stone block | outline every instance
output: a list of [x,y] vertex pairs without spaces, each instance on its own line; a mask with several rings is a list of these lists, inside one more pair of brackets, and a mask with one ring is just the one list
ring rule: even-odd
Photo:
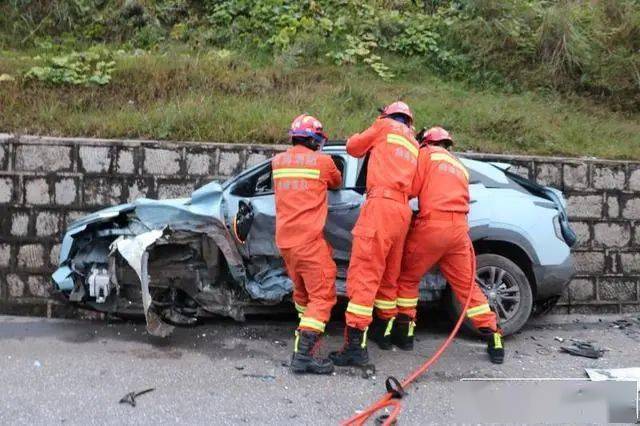
[[44,250],[42,245],[38,244],[26,244],[19,247],[17,261],[18,268],[23,268],[34,269],[41,268],[44,264],[43,257],[44,259]]
[[640,219],[640,198],[631,198],[624,201],[624,206],[622,210],[622,217],[626,219]]
[[594,245],[608,247],[624,247],[629,245],[631,234],[630,225],[627,223],[612,223],[609,222],[605,223],[598,223],[593,226],[594,234]]
[[211,158],[209,154],[203,153],[199,154],[193,153],[194,154],[188,153],[186,158],[187,172],[190,175],[210,175],[210,168]]
[[60,145],[17,145],[15,153],[15,171],[42,171],[46,172],[65,171],[71,171],[72,167],[71,147]]
[[565,189],[584,189],[588,188],[589,182],[588,177],[588,165],[585,163],[578,164],[563,164],[563,183]]
[[80,162],[84,172],[89,173],[107,173],[110,168],[111,159],[109,147],[93,146],[80,146],[79,151]]
[[122,194],[122,186],[120,182],[115,181],[105,178],[97,178],[93,179],[85,179],[83,191],[84,195],[84,204],[91,206],[108,206],[120,203],[120,199]]
[[54,244],[51,249],[49,256],[50,265],[55,268],[57,268],[59,264],[59,257],[61,248],[61,244]]
[[242,164],[241,163],[241,157],[240,152],[236,151],[221,151],[220,153],[218,169],[218,174],[222,176],[229,177],[234,175],[241,171]]
[[159,184],[158,191],[158,195],[159,199],[176,198],[181,198],[190,196],[194,189],[194,185],[190,183],[165,183],[163,184]]
[[35,179],[30,179],[26,180],[25,185],[25,203],[33,205],[45,205],[51,203],[51,199],[49,190],[49,186],[45,179],[41,178],[37,178]]
[[602,305],[590,304],[584,304],[586,305],[569,306],[569,314],[594,315],[615,314],[619,313],[619,309],[617,304],[606,304]]
[[635,165],[632,169],[630,166],[629,181],[628,179],[629,190],[636,192],[640,191],[640,167],[636,166]]
[[578,302],[592,301],[596,299],[595,282],[591,279],[586,279],[578,278],[572,280],[569,284],[569,296],[572,303],[577,301]]
[[130,181],[129,180],[128,185],[127,202],[131,202],[139,198],[144,198],[142,197],[151,198],[152,196],[152,190],[153,180],[151,179],[148,180],[144,179],[134,179]]
[[29,289],[29,293],[34,297],[45,297],[49,296],[50,292],[50,286],[48,281],[41,276],[29,276],[27,280],[27,284]]
[[60,218],[58,214],[50,212],[42,212],[37,215],[36,220],[36,236],[49,236],[57,234],[60,230]]
[[11,235],[16,236],[22,237],[28,235],[29,221],[29,215],[25,213],[16,213],[12,215],[11,224]]
[[629,304],[622,304],[621,307],[621,312],[619,312],[625,314],[628,313],[636,313],[640,312],[640,303],[633,303]]
[[8,289],[8,293],[9,297],[14,298],[22,297],[24,294],[25,285],[22,279],[18,275],[14,274],[8,274],[6,278],[7,285]]
[[557,163],[540,163],[536,165],[536,182],[543,185],[550,186],[557,188],[561,188],[562,184],[562,166]]
[[11,259],[11,246],[8,244],[0,244],[0,268],[5,268],[9,267]]
[[597,189],[612,189],[623,190],[625,182],[625,170],[624,165],[605,166],[593,164],[592,167],[592,177],[593,187]]
[[531,174],[530,169],[528,166],[524,165],[520,165],[514,164],[509,169],[509,171],[513,173],[526,179],[530,179],[531,178]]
[[72,204],[76,202],[77,196],[77,186],[75,180],[72,178],[65,178],[58,180],[55,184],[55,200],[56,204],[61,205],[68,205]]
[[622,266],[622,270],[625,274],[636,273],[640,273],[640,252],[626,252],[620,253],[620,255]]
[[263,153],[251,153],[248,157],[246,167],[248,168],[258,164],[264,161],[269,157]]
[[13,198],[14,188],[14,183],[12,178],[0,178],[0,204],[7,204],[11,202]]
[[607,198],[607,209],[608,217],[611,218],[618,218],[620,211],[619,206],[618,197],[610,195],[608,195]]
[[619,278],[600,278],[598,284],[598,295],[600,300],[607,301],[616,301],[625,302],[638,300],[637,280],[633,279]]
[[0,144],[0,170],[7,170],[9,161],[8,148],[8,144],[1,143],[3,144]]
[[588,222],[571,222],[571,228],[575,231],[578,238],[578,244],[577,242],[578,247],[589,247],[591,240],[591,231],[590,226]]
[[587,251],[583,252],[573,252],[576,267],[577,274],[596,274],[604,272],[605,264],[605,257],[603,252],[591,251]]
[[87,212],[79,211],[71,211],[66,214],[65,221],[65,227],[67,227],[74,222],[80,219],[88,214]]
[[144,151],[145,155],[144,162],[144,169],[146,173],[156,175],[174,175],[179,173],[180,169],[180,159],[181,155],[179,151],[173,150],[163,149],[145,148]]
[[601,195],[576,195],[567,197],[567,210],[570,218],[602,218],[603,200]]
[[123,174],[131,174],[135,173],[134,150],[121,148],[118,152],[117,168],[117,172]]

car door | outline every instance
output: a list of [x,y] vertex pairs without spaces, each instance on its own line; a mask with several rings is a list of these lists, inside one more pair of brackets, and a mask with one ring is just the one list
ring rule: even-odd
[[[227,209],[231,224],[238,209],[237,204],[242,201],[250,205],[253,215],[251,227],[245,242],[239,248],[246,257],[260,256],[279,257],[279,252],[275,243],[275,203],[272,183],[271,162],[265,162],[250,173],[242,177],[232,185],[227,200],[229,204]],[[351,232],[359,213],[359,208],[363,200],[363,195],[352,189],[329,190],[328,197],[329,210],[325,234],[328,240],[334,248],[334,255],[336,259],[348,260],[351,246]],[[345,154],[331,154],[332,158],[343,174],[343,183],[347,164]]]

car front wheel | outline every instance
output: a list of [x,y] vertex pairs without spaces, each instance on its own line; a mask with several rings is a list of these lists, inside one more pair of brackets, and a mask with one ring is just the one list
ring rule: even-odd
[[[509,335],[518,331],[526,322],[531,314],[533,306],[533,296],[530,284],[525,274],[519,266],[505,257],[495,254],[481,254],[476,256],[477,266],[477,280],[491,307],[498,317],[498,323],[504,334]],[[453,317],[458,318],[461,309],[461,305],[449,289],[450,310]],[[477,332],[469,320],[465,320],[464,326],[467,331]]]

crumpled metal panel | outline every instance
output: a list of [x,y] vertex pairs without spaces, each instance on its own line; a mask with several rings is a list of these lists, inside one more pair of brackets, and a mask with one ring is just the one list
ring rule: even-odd
[[148,261],[148,254],[147,249],[163,236],[163,230],[152,230],[132,238],[123,236],[116,239],[112,244],[112,251],[117,250],[138,276],[141,284],[141,290],[144,312],[147,325],[147,330],[152,336],[165,337],[173,333],[174,327],[163,322],[161,318],[154,312],[148,308],[150,308],[152,300],[149,290],[149,277],[147,269]]
[[285,269],[281,267],[267,268],[255,274],[252,278],[247,281],[246,290],[253,299],[269,302],[278,303],[282,301],[292,292],[293,284],[287,274]]

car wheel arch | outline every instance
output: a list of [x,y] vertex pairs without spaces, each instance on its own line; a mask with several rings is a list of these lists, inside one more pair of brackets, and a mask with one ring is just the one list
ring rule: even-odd
[[530,256],[527,251],[517,244],[509,241],[481,239],[473,242],[474,250],[476,255],[485,254],[496,254],[504,257],[515,263],[525,274],[529,282],[534,299],[535,300],[537,293],[537,284],[533,268],[533,260]]

